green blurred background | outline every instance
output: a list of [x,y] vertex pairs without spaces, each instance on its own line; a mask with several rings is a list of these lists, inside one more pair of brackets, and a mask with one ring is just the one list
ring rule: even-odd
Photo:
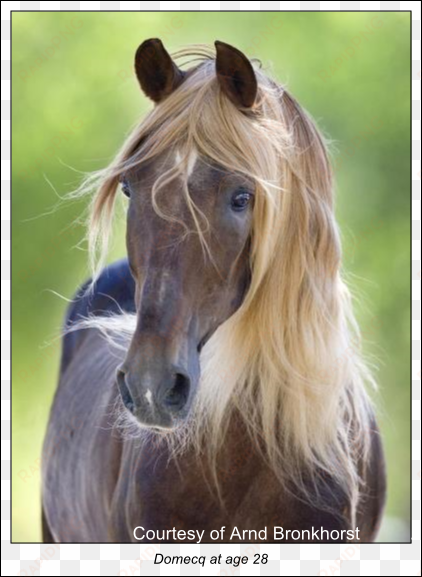
[[[170,51],[192,43],[212,43],[219,38],[260,59],[273,75],[287,86],[331,140],[337,179],[337,212],[344,240],[346,276],[359,299],[357,312],[365,339],[365,351],[377,359],[380,390],[376,398],[381,429],[385,442],[388,472],[388,505],[379,540],[400,541],[409,539],[410,517],[410,133],[410,13],[183,13],[179,12],[125,13],[30,13],[14,12],[12,22],[12,115],[13,129],[12,158],[13,283],[12,438],[12,535],[13,541],[40,541],[40,456],[48,415],[57,380],[60,349],[56,340],[67,303],[54,292],[69,299],[88,273],[86,250],[77,250],[84,228],[67,228],[85,209],[85,202],[65,203],[52,212],[59,198],[76,187],[82,172],[106,166],[137,119],[150,108],[131,71],[136,46],[148,37],[160,37]],[[110,259],[124,255],[123,225],[120,221]]]

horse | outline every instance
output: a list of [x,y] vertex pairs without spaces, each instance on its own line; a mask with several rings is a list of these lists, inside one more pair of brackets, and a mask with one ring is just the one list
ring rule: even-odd
[[[154,104],[130,134],[112,162],[103,169],[87,175],[73,196],[91,198],[87,237],[92,272],[70,302],[64,324],[59,382],[52,406],[42,454],[42,529],[44,542],[186,542],[190,531],[200,533],[203,542],[243,542],[246,530],[249,542],[272,542],[281,527],[290,537],[283,542],[313,542],[312,527],[326,529],[320,542],[375,541],[382,516],[386,494],[383,446],[368,389],[377,385],[364,359],[350,291],[342,277],[341,241],[334,208],[334,182],[327,142],[311,117],[289,92],[266,72],[260,61],[219,40],[213,48],[198,44],[170,54],[159,39],[144,40],[135,53],[135,74],[143,92]],[[126,257],[111,264],[105,264],[116,203],[122,202],[126,212]]]

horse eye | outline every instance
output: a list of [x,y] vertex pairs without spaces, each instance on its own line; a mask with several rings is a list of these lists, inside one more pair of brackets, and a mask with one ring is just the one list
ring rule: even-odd
[[241,190],[236,192],[233,196],[231,200],[231,206],[234,211],[241,212],[247,207],[251,200],[253,196],[251,193],[244,190]]
[[128,182],[125,178],[121,178],[120,181],[121,188],[123,193],[128,197],[130,197],[130,187]]

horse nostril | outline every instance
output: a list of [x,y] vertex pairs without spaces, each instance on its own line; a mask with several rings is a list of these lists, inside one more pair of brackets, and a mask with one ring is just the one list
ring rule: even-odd
[[178,372],[175,376],[173,387],[168,391],[163,401],[167,408],[174,410],[181,410],[186,404],[188,399],[190,386],[190,379],[185,375]]
[[122,400],[126,408],[132,413],[134,412],[135,406],[131,395],[128,387],[126,383],[125,372],[119,369],[116,375],[118,388],[121,395]]

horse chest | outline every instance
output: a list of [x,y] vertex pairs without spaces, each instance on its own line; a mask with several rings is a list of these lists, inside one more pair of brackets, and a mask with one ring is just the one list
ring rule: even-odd
[[253,452],[238,453],[236,458],[224,459],[219,468],[219,478],[223,504],[218,498],[207,466],[198,462],[194,455],[187,454],[175,461],[169,460],[166,453],[152,455],[147,451],[135,457],[126,455],[122,459],[123,466],[113,499],[110,521],[110,532],[119,534],[121,539],[134,541],[134,528],[141,525],[145,530],[159,530],[168,529],[205,531],[203,541],[211,541],[210,531],[224,527],[230,532],[236,527],[250,529],[280,524],[283,506],[283,502],[280,484]]

